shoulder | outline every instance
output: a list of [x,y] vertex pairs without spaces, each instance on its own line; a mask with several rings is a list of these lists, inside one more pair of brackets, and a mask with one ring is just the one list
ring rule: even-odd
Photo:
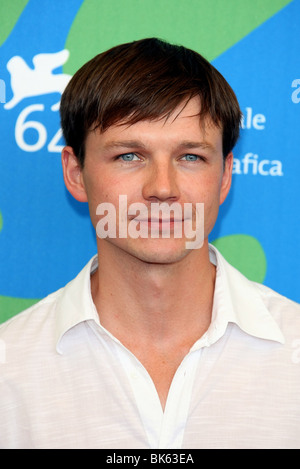
[[252,283],[257,292],[260,296],[268,311],[278,325],[284,336],[286,343],[290,343],[298,339],[300,340],[300,304],[282,295],[270,288],[264,285],[253,282]]
[[254,286],[259,294],[266,307],[269,312],[273,317],[279,326],[282,331],[283,335],[287,338],[290,336],[294,336],[298,334],[300,340],[300,304],[286,297],[266,286],[253,282]]
[[16,347],[18,343],[23,345],[27,343],[29,344],[39,336],[45,327],[49,328],[55,309],[56,302],[61,295],[63,289],[60,289],[46,297],[29,308],[19,313],[10,319],[0,325],[0,340],[4,342],[8,347],[12,346]]
[[33,376],[37,373],[44,369],[49,360],[52,360],[55,355],[55,327],[56,307],[57,299],[60,295],[60,291],[57,291],[4,323],[0,327],[0,370],[1,374],[0,385],[0,395],[1,405],[8,399],[12,399],[13,394],[9,397],[12,389],[19,389],[26,381],[26,387],[30,386],[29,381],[34,381]]
[[265,285],[249,280],[239,271],[229,263],[226,260],[215,247],[211,247],[217,259],[216,263],[221,281],[222,287],[221,292],[229,309],[230,305],[235,317],[243,318],[250,327],[251,330],[261,330],[266,334],[267,330],[273,328],[272,323],[276,323],[286,343],[294,339],[297,334],[300,340],[300,309],[300,305],[294,301],[286,297]]
[[210,245],[210,250],[217,259],[216,263],[221,273],[222,277],[226,279],[225,287],[229,289],[232,294],[240,300],[245,300],[244,305],[245,305],[255,299],[263,302],[267,310],[274,314],[288,312],[297,316],[300,316],[300,304],[284,296],[266,285],[250,280],[226,260],[222,255],[215,247]]
[[89,285],[91,268],[97,260],[94,256],[79,273],[78,275],[63,287],[43,299],[29,308],[0,325],[0,338],[2,346],[5,345],[8,354],[15,358],[20,357],[21,361],[26,356],[34,357],[34,353],[38,354],[42,352],[47,353],[52,353],[56,348],[57,341],[67,329],[71,328],[75,324],[91,317],[86,313],[92,309],[88,307],[91,300],[90,289]]
[[266,306],[270,311],[283,313],[286,312],[293,313],[300,316],[300,304],[284,296],[265,285],[254,282],[252,282],[258,293],[261,297]]

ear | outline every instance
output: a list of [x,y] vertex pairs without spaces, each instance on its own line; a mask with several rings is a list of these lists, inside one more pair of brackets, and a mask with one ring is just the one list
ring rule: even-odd
[[64,180],[66,187],[75,199],[81,202],[87,202],[87,196],[83,180],[82,169],[78,159],[75,154],[71,146],[65,146],[62,151],[62,160],[63,174]]
[[220,205],[224,202],[229,192],[231,185],[232,179],[233,159],[233,154],[231,151],[226,157],[225,159],[223,172],[221,184],[220,199]]

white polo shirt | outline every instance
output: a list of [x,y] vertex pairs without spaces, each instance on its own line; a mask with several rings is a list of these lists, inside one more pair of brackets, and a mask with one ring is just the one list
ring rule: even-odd
[[164,413],[151,378],[140,362],[110,333],[101,326],[91,295],[90,274],[97,266],[97,257],[93,258],[74,280],[29,309],[0,326],[0,340],[2,347],[0,362],[0,448],[83,448],[128,449],[259,448],[300,448],[300,306],[264,286],[251,282],[230,266],[216,249],[210,246],[211,261],[216,264],[217,270],[212,320],[209,329],[193,346],[180,365],[173,379]]

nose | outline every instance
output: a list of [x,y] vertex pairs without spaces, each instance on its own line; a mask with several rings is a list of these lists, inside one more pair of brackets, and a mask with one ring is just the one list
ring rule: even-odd
[[144,182],[143,187],[143,196],[146,200],[153,201],[168,201],[166,200],[174,201],[179,198],[179,189],[177,181],[176,169],[171,161],[167,160],[161,159],[153,162],[149,165]]

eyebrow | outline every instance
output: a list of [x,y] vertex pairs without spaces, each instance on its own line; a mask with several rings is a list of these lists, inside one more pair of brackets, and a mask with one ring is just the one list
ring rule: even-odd
[[108,142],[105,146],[104,144],[104,149],[107,150],[115,148],[123,147],[124,148],[141,148],[146,149],[145,145],[142,142],[133,140],[129,140],[127,141],[114,141]]
[[190,149],[197,148],[206,149],[214,151],[216,150],[214,146],[208,142],[204,141],[198,142],[188,141],[184,141],[179,144],[179,148],[185,148]]
[[[112,141],[107,143],[104,147],[105,150],[116,148],[120,148],[120,147],[129,149],[136,148],[146,149],[146,146],[142,142],[135,140],[128,140],[124,141]],[[186,149],[193,149],[198,148],[212,151],[216,151],[214,146],[208,142],[202,141],[203,142],[189,141],[181,141],[176,147],[181,150]]]

